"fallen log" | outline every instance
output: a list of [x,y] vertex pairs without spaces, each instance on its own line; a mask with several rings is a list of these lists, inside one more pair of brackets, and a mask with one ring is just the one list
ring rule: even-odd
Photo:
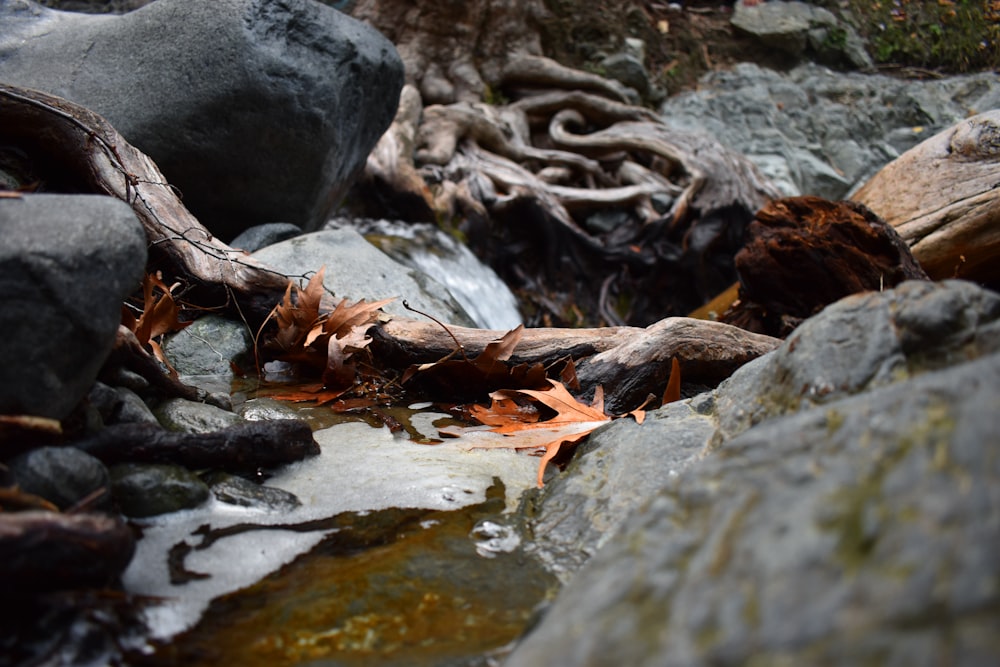
[[125,462],[158,463],[174,463],[194,469],[208,468],[233,472],[250,472],[304,459],[321,453],[308,424],[300,420],[283,420],[247,422],[209,433],[182,433],[165,430],[155,425],[134,423],[109,426],[88,438],[72,443],[76,447],[94,456],[108,465]]
[[[597,385],[604,386],[607,409],[620,413],[636,408],[650,395],[662,396],[669,377],[672,359],[678,359],[684,381],[689,384],[715,386],[743,364],[776,348],[781,340],[720,323],[686,318],[667,318],[648,327],[605,327],[593,329],[526,329],[509,359],[510,364],[541,364],[546,367],[573,359],[582,394],[592,393]],[[478,356],[488,344],[502,337],[506,332],[441,326],[405,320],[395,320],[370,328],[372,353],[380,360],[397,367],[434,362],[455,352],[457,344],[468,358]]]
[[992,110],[967,119],[923,142],[887,165],[850,197],[865,205],[894,227],[931,278],[938,279],[960,277],[1000,287],[1000,136],[1000,110]]

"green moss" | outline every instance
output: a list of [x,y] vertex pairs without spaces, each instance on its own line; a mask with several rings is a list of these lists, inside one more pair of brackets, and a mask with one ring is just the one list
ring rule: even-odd
[[965,72],[979,70],[1000,69],[1000,2],[995,0],[850,0],[850,7],[860,23],[873,55],[878,62],[910,67],[940,69],[951,72]]
[[[892,502],[884,496],[882,489],[885,478],[905,459],[912,455],[926,455],[932,472],[948,472],[959,475],[964,472],[954,468],[949,455],[951,436],[956,425],[947,405],[931,405],[926,408],[923,419],[912,423],[908,431],[900,433],[892,444],[870,444],[868,434],[863,434],[860,440],[864,449],[879,448],[871,453],[877,457],[869,469],[862,471],[855,486],[842,488],[830,498],[834,513],[825,526],[837,534],[837,556],[847,571],[854,572],[865,564],[876,547],[881,532],[887,526],[921,519],[911,509]],[[891,562],[882,564],[891,570],[894,566]]]

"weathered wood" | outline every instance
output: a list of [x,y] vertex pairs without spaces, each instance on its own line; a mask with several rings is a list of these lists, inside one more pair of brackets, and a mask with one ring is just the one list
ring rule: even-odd
[[967,119],[923,142],[884,167],[850,198],[864,204],[896,229],[930,277],[936,279],[959,277],[1000,286],[1000,170],[1000,110],[992,110]]
[[194,469],[207,468],[230,471],[254,471],[295,461],[319,454],[320,449],[307,422],[292,419],[241,423],[228,428],[206,433],[180,433],[165,430],[155,425],[145,424],[121,424],[109,426],[90,437],[72,444],[108,464],[124,462],[173,463]]
[[679,317],[672,317],[660,321],[627,338],[625,342],[577,363],[577,376],[584,391],[591,392],[598,384],[604,387],[606,408],[613,413],[624,413],[641,405],[651,393],[656,398],[663,394],[669,378],[672,359],[676,358],[680,363],[682,382],[700,385],[715,386],[744,364],[776,348],[781,340],[718,322]]
[[924,280],[928,277],[894,229],[860,203],[846,201],[835,202],[810,196],[775,199],[759,211],[748,228],[746,245],[734,257],[740,280],[739,303],[723,317],[723,321],[775,336],[785,336],[802,320],[843,297],[867,290],[889,289],[906,280]]
[[[371,328],[368,333],[374,339],[369,348],[380,361],[394,367],[433,362],[456,352],[456,339],[467,357],[479,356],[488,344],[502,337],[506,332],[502,331],[451,326],[446,329],[437,324],[412,320],[395,319]],[[611,349],[644,330],[634,327],[602,327],[575,329],[547,328],[529,328],[525,330],[510,359],[511,363],[540,363],[547,365],[569,357],[578,359]]]
[[184,281],[201,297],[202,307],[230,308],[252,323],[261,323],[284,293],[288,278],[213,237],[185,207],[152,160],[129,144],[106,120],[81,106],[46,93],[0,83],[0,141],[29,155],[40,178],[48,191],[91,192],[110,195],[130,204],[145,229],[150,249],[151,267],[162,266],[171,272],[169,278]]
[[[649,394],[662,395],[667,382],[672,358],[679,359],[684,382],[708,385],[717,384],[741,365],[777,347],[780,340],[721,323],[687,318],[667,318],[648,327],[606,327],[591,329],[538,328],[525,330],[510,359],[511,364],[551,364],[570,358],[574,360],[582,391],[591,393],[598,384],[604,386],[607,406],[615,412],[625,412],[639,406]],[[505,332],[451,327],[446,331],[438,325],[396,320],[369,329],[372,351],[381,360],[397,367],[436,361],[454,352],[458,341],[468,358],[476,357],[491,342],[502,337]]]

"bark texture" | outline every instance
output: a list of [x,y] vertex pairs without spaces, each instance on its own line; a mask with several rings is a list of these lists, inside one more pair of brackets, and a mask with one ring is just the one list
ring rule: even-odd
[[965,120],[911,149],[881,170],[852,196],[853,200],[864,204],[896,229],[932,279],[959,277],[979,282],[995,288],[1000,286],[1000,141],[1000,110],[993,110]]

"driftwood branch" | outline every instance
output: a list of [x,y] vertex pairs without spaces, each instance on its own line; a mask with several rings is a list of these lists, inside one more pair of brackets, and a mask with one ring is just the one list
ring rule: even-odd
[[33,510],[20,512],[0,512],[0,585],[7,594],[60,590],[71,588],[108,586],[123,572],[134,552],[135,538],[131,529],[121,518],[102,514],[64,514],[46,511]]
[[89,453],[107,464],[126,462],[157,463],[176,463],[193,469],[208,468],[232,471],[254,471],[296,461],[319,454],[319,447],[313,438],[310,426],[303,420],[283,420],[247,422],[209,433],[180,433],[165,430],[155,425],[145,424],[122,424],[109,426],[87,439],[75,442],[74,446]]
[[850,198],[863,203],[896,229],[927,273],[934,279],[961,277],[993,285],[1000,285],[1000,188],[1000,110],[993,110],[965,120],[918,145],[882,169]]
[[[590,329],[526,329],[510,359],[511,364],[541,364],[547,366],[573,358],[582,392],[591,392],[598,384],[604,387],[608,409],[623,413],[643,403],[649,394],[662,395],[668,379],[672,358],[678,358],[685,382],[704,385],[715,385],[743,364],[776,348],[781,340],[720,323],[686,318],[667,318],[648,327],[606,327]],[[381,360],[399,367],[436,361],[454,352],[456,339],[467,357],[478,356],[488,344],[502,337],[506,332],[452,327],[445,331],[441,326],[406,320],[394,320],[370,329],[372,351]]]
[[261,323],[284,292],[288,278],[215,238],[183,205],[176,193],[150,158],[126,142],[106,120],[83,107],[47,93],[0,84],[0,140],[32,156],[38,175],[46,189],[58,191],[92,192],[110,195],[130,204],[145,229],[153,262],[158,260],[174,272],[173,278],[185,280],[205,297],[204,302],[239,310],[250,323]]

